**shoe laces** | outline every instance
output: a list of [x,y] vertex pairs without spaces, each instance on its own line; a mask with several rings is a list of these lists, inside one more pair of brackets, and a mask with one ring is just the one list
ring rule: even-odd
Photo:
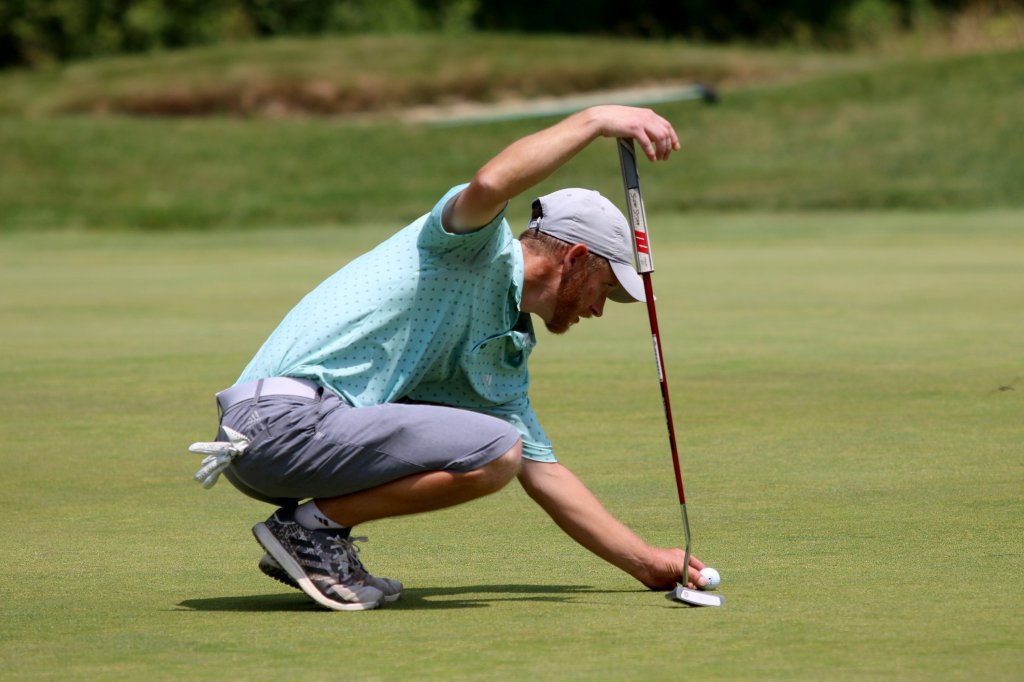
[[368,538],[364,536],[344,537],[337,535],[331,538],[330,542],[336,550],[334,554],[341,566],[348,569],[356,579],[363,579],[369,576],[368,572],[360,560],[358,554],[360,548],[353,543],[358,542],[368,542]]

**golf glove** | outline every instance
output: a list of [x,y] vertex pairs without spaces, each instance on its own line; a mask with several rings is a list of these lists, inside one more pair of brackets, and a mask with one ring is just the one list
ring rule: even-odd
[[193,475],[193,479],[202,484],[203,488],[209,489],[216,483],[220,475],[236,457],[242,456],[250,444],[249,439],[244,435],[224,425],[223,429],[230,441],[202,442],[195,442],[189,448],[189,452],[208,455],[202,460],[200,469]]

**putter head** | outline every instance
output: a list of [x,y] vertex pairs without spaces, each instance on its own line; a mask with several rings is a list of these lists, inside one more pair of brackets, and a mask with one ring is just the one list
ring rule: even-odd
[[725,601],[723,596],[682,586],[678,586],[673,590],[666,594],[666,598],[693,606],[715,606],[719,607],[724,605]]

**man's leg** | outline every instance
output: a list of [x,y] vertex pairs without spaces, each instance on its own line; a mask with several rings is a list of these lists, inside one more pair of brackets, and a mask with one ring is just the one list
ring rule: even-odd
[[518,474],[521,455],[521,440],[503,455],[480,468],[466,472],[434,471],[411,475],[374,488],[338,497],[316,499],[315,503],[321,512],[340,525],[351,528],[360,523],[383,518],[432,511],[461,504],[490,494],[502,488]]
[[[314,500],[317,515],[322,514],[345,528],[347,534],[358,523],[393,516],[431,511],[467,502],[497,491],[516,475],[519,467],[521,445],[518,441],[515,446],[496,460],[476,470],[463,473],[436,471],[412,475],[372,489],[338,497]],[[401,597],[403,586],[398,580],[370,575],[356,553],[350,537],[340,541],[350,549],[348,559],[357,581],[381,591],[383,602],[393,602]],[[297,589],[304,589],[268,552],[259,562],[259,568],[265,575]]]
[[504,421],[464,410],[426,405],[389,405],[353,409],[332,394],[325,394],[322,404],[295,405],[291,400],[268,398],[238,413],[226,412],[224,422],[237,430],[252,431],[253,445],[232,467],[232,481],[258,492],[263,498],[314,499],[319,516],[286,506],[252,529],[268,553],[259,564],[265,574],[296,586],[326,608],[345,610],[371,608],[401,596],[401,582],[371,576],[359,560],[348,533],[351,526],[373,519],[436,510],[479,498],[503,487],[517,474],[522,445],[517,431]]

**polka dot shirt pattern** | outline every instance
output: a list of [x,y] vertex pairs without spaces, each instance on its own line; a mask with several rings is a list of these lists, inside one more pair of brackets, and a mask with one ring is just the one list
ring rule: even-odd
[[317,380],[356,407],[404,400],[443,404],[486,413],[512,423],[523,436],[523,457],[541,461],[556,461],[550,443],[529,403],[527,358],[537,342],[530,317],[519,312],[524,273],[523,253],[502,212],[491,223],[472,233],[457,235],[446,232],[441,225],[442,210],[466,185],[458,185],[445,194],[431,211],[334,274],[301,300],[282,321],[240,376],[238,383],[279,375]]

